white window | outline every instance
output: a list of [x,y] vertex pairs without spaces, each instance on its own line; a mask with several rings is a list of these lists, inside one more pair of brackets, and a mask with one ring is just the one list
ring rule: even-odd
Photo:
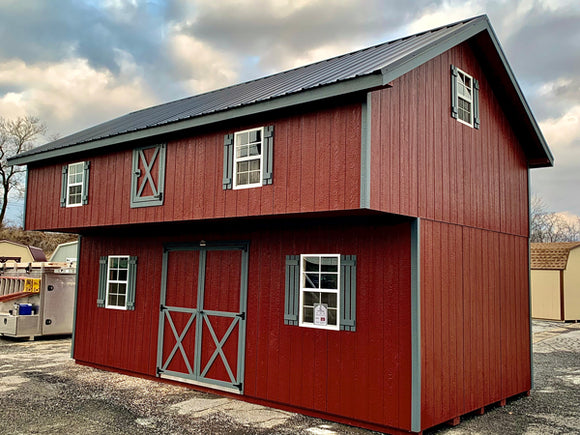
[[262,186],[263,148],[264,128],[260,128],[236,132],[234,136],[234,170],[233,179],[234,183],[233,188],[235,189],[257,187]]
[[335,254],[301,254],[300,259],[300,301],[299,322],[300,326],[324,329],[339,330],[340,300],[339,296],[340,280],[340,254]]
[[128,288],[129,280],[129,256],[109,256],[108,259],[107,275],[106,294],[106,302],[105,306],[109,308],[126,309],[127,305]]
[[66,205],[68,207],[82,206],[83,186],[85,181],[84,178],[85,169],[84,171],[85,163],[83,162],[68,164],[67,178]]
[[458,69],[457,72],[457,102],[458,120],[463,123],[473,127],[473,78],[466,73]]

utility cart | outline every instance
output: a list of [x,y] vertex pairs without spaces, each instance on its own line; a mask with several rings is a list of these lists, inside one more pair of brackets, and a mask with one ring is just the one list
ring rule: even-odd
[[76,273],[76,262],[48,262],[20,263],[8,262],[0,264],[0,335],[15,337],[28,337],[32,339],[37,336],[72,334]]

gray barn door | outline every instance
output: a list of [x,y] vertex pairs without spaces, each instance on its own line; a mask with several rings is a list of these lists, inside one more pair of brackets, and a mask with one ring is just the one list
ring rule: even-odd
[[188,244],[169,244],[164,249],[162,271],[161,300],[158,343],[157,372],[162,377],[236,392],[243,393],[247,291],[248,243],[208,243],[203,246]]

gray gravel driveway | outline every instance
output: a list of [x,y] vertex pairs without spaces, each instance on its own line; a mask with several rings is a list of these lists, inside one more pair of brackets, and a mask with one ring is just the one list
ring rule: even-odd
[[[296,434],[319,435],[344,434],[369,434],[373,432],[195,391],[188,388],[102,371],[77,365],[69,358],[70,338],[46,339],[35,341],[17,341],[0,337],[0,434],[197,434]],[[505,407],[493,406],[487,408],[484,416],[465,416],[458,427],[443,426],[430,430],[426,434],[580,434],[580,324],[534,321],[534,389],[531,396],[511,401]]]

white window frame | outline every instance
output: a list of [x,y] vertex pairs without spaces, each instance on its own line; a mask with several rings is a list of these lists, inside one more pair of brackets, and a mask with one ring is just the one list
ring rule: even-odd
[[[82,162],[72,163],[68,165],[66,177],[67,184],[66,187],[66,207],[78,207],[83,205],[83,195],[85,179],[85,169],[84,171],[85,161]],[[71,187],[75,187],[80,185],[80,201],[77,203],[70,203],[71,195]],[[79,173],[72,173],[71,168],[80,168],[81,182],[71,182],[71,176],[77,175]]]
[[[264,169],[263,161],[265,141],[264,138],[264,127],[260,127],[234,132],[233,154],[233,190],[242,189],[260,187],[262,186],[263,173]],[[259,158],[256,156],[237,157],[238,137],[243,134],[251,132],[253,131],[260,131],[261,143],[260,153]],[[237,180],[237,168],[239,162],[259,160],[260,164],[260,173],[258,182],[249,184],[238,185]]]
[[[115,309],[122,310],[127,310],[127,302],[129,290],[129,265],[130,255],[112,255],[107,257],[107,279],[106,283],[105,304],[105,308]],[[119,305],[113,305],[109,304],[110,286],[112,284],[125,284],[125,303],[123,306]],[[119,267],[115,270],[126,270],[127,274],[125,280],[116,279],[116,280],[111,279],[111,259],[118,259],[119,261],[122,259],[126,259],[127,263],[127,267],[122,269]]]
[[[299,326],[304,327],[318,329],[331,330],[340,331],[340,304],[341,266],[341,254],[300,254],[300,289],[299,312]],[[312,322],[304,322],[303,316],[304,308],[304,292],[313,292],[335,294],[337,303],[336,308],[336,325],[317,325]],[[305,274],[307,273],[304,269],[304,257],[331,257],[337,259],[337,289],[327,289],[319,287],[318,289],[308,288],[305,287]]]
[[[456,86],[456,94],[457,102],[456,100],[457,110],[457,120],[461,123],[470,127],[474,128],[474,81],[473,77],[469,74],[458,68],[457,67]],[[470,104],[470,122],[464,121],[460,116],[460,112],[461,110],[459,104],[460,99],[465,101]],[[461,95],[460,94],[459,90],[461,86],[469,89],[471,93],[471,99]],[[471,83],[470,87],[465,86],[465,78],[469,78],[470,83]],[[461,78],[461,77],[463,74],[463,84]]]

